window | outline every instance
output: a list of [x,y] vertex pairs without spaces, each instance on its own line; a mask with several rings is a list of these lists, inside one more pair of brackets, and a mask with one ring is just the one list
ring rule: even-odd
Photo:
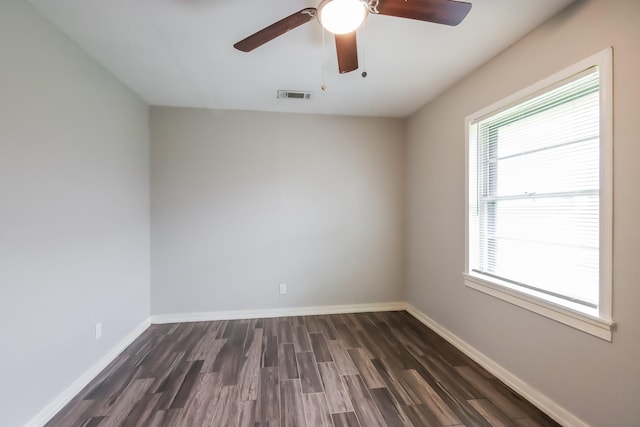
[[611,189],[611,48],[467,118],[467,252],[465,282],[468,286],[606,339],[611,339]]

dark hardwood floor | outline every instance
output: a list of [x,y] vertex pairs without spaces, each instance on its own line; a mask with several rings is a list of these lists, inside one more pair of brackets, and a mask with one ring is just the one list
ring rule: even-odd
[[432,331],[404,311],[369,313],[153,325],[146,331],[46,425],[51,426],[244,426],[258,427],[321,426],[345,427],[406,426],[510,426],[530,427],[558,425]]

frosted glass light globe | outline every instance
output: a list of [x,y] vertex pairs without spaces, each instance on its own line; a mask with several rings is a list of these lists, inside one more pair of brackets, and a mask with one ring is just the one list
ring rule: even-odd
[[350,33],[356,30],[362,23],[367,16],[368,10],[364,3],[360,0],[325,0],[319,6],[319,18],[320,22],[325,29],[331,33],[340,35]]

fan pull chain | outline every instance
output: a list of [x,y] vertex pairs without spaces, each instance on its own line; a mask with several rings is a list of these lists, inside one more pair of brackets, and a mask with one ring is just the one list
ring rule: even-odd
[[325,30],[326,29],[322,28],[322,59],[321,63],[322,71],[322,82],[321,89],[322,91],[326,91],[327,87],[325,83]]
[[362,49],[363,67],[363,71],[361,74],[363,78],[367,78],[366,63],[366,20],[365,20],[362,25],[362,29],[363,41],[362,45],[363,45]]

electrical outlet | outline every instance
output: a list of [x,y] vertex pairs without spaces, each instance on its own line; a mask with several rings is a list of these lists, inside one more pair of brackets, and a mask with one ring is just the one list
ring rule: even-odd
[[96,340],[101,338],[102,334],[102,323],[97,323],[95,326],[95,338]]
[[279,287],[279,293],[281,294],[285,294],[287,293],[286,284],[280,284]]

